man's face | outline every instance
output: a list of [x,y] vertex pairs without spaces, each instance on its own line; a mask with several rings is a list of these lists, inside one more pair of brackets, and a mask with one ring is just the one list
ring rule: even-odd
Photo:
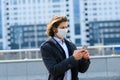
[[63,22],[59,24],[58,28],[63,29],[68,28],[68,22]]
[[57,33],[54,35],[60,39],[64,39],[66,36],[67,32],[68,28],[67,30],[68,26],[68,22],[62,22],[62,24],[61,22],[57,28]]

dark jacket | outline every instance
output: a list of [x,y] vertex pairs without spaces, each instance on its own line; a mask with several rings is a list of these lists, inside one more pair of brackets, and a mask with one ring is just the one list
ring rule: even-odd
[[53,38],[49,38],[46,42],[41,45],[40,49],[42,56],[43,61],[46,67],[49,72],[49,79],[47,80],[63,80],[64,76],[64,73],[69,69],[71,69],[72,75],[72,80],[78,80],[78,72],[84,73],[88,69],[90,62],[90,60],[88,60],[82,59],[78,61],[74,59],[74,57],[72,55],[74,50],[76,50],[76,46],[72,43],[67,40],[65,40],[65,42],[67,46],[69,53],[70,57],[66,59],[64,50],[62,48]]

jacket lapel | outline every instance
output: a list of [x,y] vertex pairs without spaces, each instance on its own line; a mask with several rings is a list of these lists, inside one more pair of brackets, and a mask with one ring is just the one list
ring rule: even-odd
[[69,41],[65,39],[65,42],[67,46],[69,55],[70,57],[73,53],[73,49],[70,42]]
[[58,41],[56,41],[52,38],[51,37],[48,41],[53,44],[54,44],[56,48],[61,52],[57,53],[59,54],[57,55],[63,59],[65,59],[66,55],[65,57],[65,53],[61,46],[60,47],[59,43],[56,42]]

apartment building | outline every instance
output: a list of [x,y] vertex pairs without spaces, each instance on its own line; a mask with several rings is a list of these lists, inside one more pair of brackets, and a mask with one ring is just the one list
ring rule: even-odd
[[[71,10],[69,9],[70,7],[69,5],[70,1],[68,0],[2,0],[2,5],[3,11],[2,15],[3,17],[3,30],[5,33],[3,34],[4,38],[3,37],[4,45],[3,44],[4,49],[10,49],[27,48],[39,48],[40,44],[47,39],[47,37],[45,33],[46,26],[50,19],[55,15],[63,15],[68,17],[68,21],[71,22],[70,19],[73,16],[70,13]],[[68,35],[70,32],[69,30]],[[71,26],[69,25],[68,25],[69,27]],[[69,39],[69,34],[68,37]]]
[[2,37],[2,18],[1,11],[2,13],[1,4],[1,0],[0,2],[0,50],[4,48],[3,47],[2,44],[3,46]]
[[80,20],[81,24],[81,28],[82,32],[81,38],[82,38],[81,40],[82,44],[86,44],[87,43],[89,45],[103,44],[105,45],[120,44],[119,39],[120,41],[120,32],[117,30],[120,30],[120,0],[80,0],[80,10],[81,14],[80,12],[81,19],[80,17],[81,21]]
[[[89,45],[103,44],[105,45],[114,44],[119,44],[119,42],[116,42],[120,37],[118,36],[120,32],[116,31],[120,28],[118,22],[119,24],[120,16],[120,1],[118,0],[2,0],[2,22],[2,30],[4,33],[2,34],[3,38],[3,49],[9,49],[28,48],[39,48],[40,44],[46,40],[47,38],[46,34],[44,33],[46,28],[46,26],[50,19],[55,15],[64,15],[68,17],[68,18],[69,26],[68,24],[69,29],[67,37],[69,39],[78,46]],[[115,41],[110,38],[107,38],[113,41],[104,41],[106,40],[106,37],[101,35],[106,35],[108,37],[112,35],[117,36],[112,38],[117,38]],[[99,33],[97,35],[94,31],[94,30],[97,31],[91,26],[94,26],[94,28],[98,27],[94,25],[96,24],[99,25],[103,25],[103,26],[100,27],[103,29],[97,29]],[[107,23],[108,27],[106,29],[109,33],[107,35],[104,31],[104,24],[106,25]],[[111,35],[111,32],[109,32],[111,29],[115,29],[114,30]],[[111,23],[113,26],[114,27],[110,27]],[[118,25],[118,27],[117,27],[113,25]],[[98,39],[95,38],[97,37]],[[113,43],[111,42],[114,41]]]

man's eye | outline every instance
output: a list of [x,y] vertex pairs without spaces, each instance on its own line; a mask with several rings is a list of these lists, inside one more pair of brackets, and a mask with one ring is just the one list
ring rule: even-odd
[[61,27],[61,29],[68,28],[66,27]]

